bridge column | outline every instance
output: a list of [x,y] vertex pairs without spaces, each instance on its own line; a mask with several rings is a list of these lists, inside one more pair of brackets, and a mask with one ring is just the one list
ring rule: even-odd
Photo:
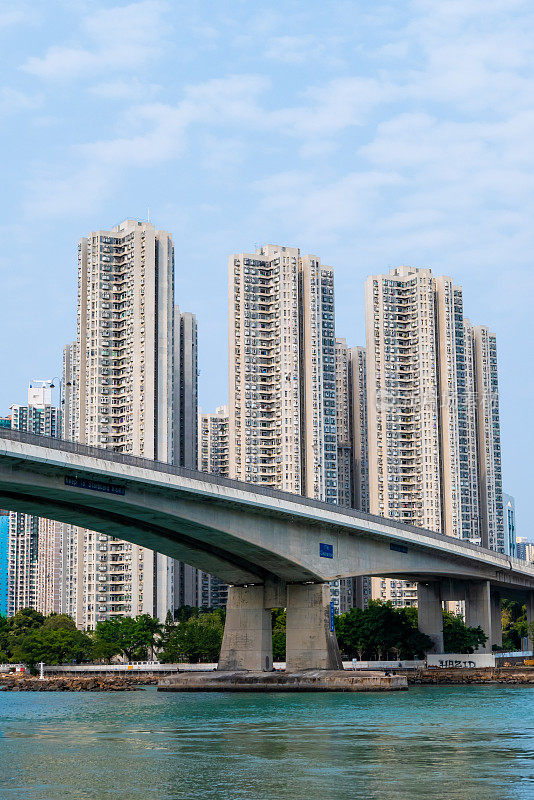
[[248,586],[230,586],[228,590],[228,598],[225,624],[218,669],[226,670],[272,671],[272,627],[270,610],[265,610],[265,588],[262,584]]
[[502,627],[501,604],[501,596],[500,592],[496,591],[490,593],[491,613],[491,636],[489,641],[490,649],[493,645],[502,646]]
[[468,627],[476,627],[480,626],[488,638],[485,645],[479,647],[477,652],[482,653],[492,653],[492,612],[490,582],[486,581],[474,582],[476,581],[467,581],[466,586],[465,609],[465,622]]
[[443,653],[444,648],[443,633],[443,615],[442,610],[441,587],[440,582],[434,581],[432,582],[418,582],[417,586],[418,600],[418,627],[420,631],[430,637],[434,643],[433,650],[437,653]]
[[297,671],[309,669],[319,669],[338,670],[343,668],[335,632],[331,628],[331,606],[330,587],[326,582],[322,584],[288,584],[287,589],[286,620],[286,671]]
[[[526,605],[527,613],[527,625],[534,625],[534,592],[529,592],[527,595]],[[528,646],[530,650],[534,650],[534,629],[529,633],[527,633],[528,637]]]

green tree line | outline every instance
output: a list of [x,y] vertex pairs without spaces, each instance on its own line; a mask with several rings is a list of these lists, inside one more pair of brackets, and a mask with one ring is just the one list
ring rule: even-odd
[[[163,624],[147,614],[98,622],[95,631],[79,631],[70,617],[62,614],[52,614],[47,617],[31,609],[22,609],[10,618],[0,617],[0,663],[27,663],[33,669],[41,660],[50,665],[65,663],[107,662],[118,656],[132,662],[156,658],[163,663],[192,662],[214,662],[218,660],[222,641],[225,617],[224,609],[201,609],[186,607],[177,610],[174,619],[170,612]],[[356,657],[367,660],[422,658],[432,645],[431,639],[418,629],[417,608],[394,608],[389,602],[371,601],[366,609],[353,609],[335,618],[335,628],[341,651],[348,658]],[[444,652],[472,653],[488,639],[481,628],[467,628],[461,616],[444,611]],[[505,602],[503,606],[503,650],[515,650],[520,648],[521,637],[528,634],[526,608],[517,603]],[[274,660],[285,660],[286,613],[284,609],[273,609],[272,614]]]

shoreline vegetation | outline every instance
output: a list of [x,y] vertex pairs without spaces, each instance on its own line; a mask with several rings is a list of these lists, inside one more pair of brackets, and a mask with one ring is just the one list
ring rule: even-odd
[[[12,618],[0,617],[0,665],[25,664],[31,674],[35,675],[40,662],[52,667],[64,664],[105,664],[138,661],[157,660],[162,664],[192,663],[197,664],[218,662],[225,623],[225,609],[185,608],[176,609],[174,616],[169,612],[164,623],[147,614],[131,617],[124,617],[98,622],[95,630],[84,631],[77,629],[74,620],[65,614],[51,614],[46,617],[31,608],[20,609]],[[390,602],[370,601],[365,609],[354,608],[334,618],[335,629],[342,656],[347,660],[353,658],[370,661],[423,659],[432,646],[432,640],[418,629],[417,608],[394,608]],[[488,639],[481,628],[467,627],[461,616],[443,611],[444,653],[474,653]],[[503,652],[518,649],[521,638],[529,632],[524,605],[508,602],[503,608]],[[272,609],[273,657],[275,661],[285,661],[286,615],[285,609]]]
[[[156,675],[99,677],[91,676],[63,677],[47,676],[43,679],[33,676],[18,674],[7,677],[0,677],[0,692],[101,692],[138,691],[150,686],[157,686],[160,677]],[[444,668],[405,670],[396,670],[394,674],[406,676],[409,686],[489,685],[493,684],[508,685],[534,686],[534,668],[522,667],[488,667],[486,668]],[[347,674],[353,674],[348,669]],[[262,691],[259,686],[256,691]]]

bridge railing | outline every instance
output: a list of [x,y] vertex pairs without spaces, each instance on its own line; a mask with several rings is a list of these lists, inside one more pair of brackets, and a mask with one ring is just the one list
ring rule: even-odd
[[[0,438],[9,440],[99,459],[113,463],[121,464],[202,481],[268,497],[295,503],[317,509],[322,509],[344,515],[352,519],[363,520],[382,525],[386,524],[401,531],[422,535],[443,542],[451,542],[451,537],[432,531],[395,520],[344,507],[307,497],[252,483],[247,483],[212,473],[208,473],[147,458],[117,452],[112,450],[53,437],[37,435],[7,428],[0,428]],[[524,570],[526,563],[520,560],[482,547],[462,539],[453,539],[455,544],[464,547],[475,555],[482,553],[488,553],[502,561],[503,569],[509,570],[513,568]]]

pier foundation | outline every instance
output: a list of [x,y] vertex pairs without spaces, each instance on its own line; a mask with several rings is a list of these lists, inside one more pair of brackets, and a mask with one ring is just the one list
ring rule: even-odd
[[443,637],[443,620],[441,590],[441,584],[437,581],[421,583],[417,583],[418,601],[418,626],[421,632],[424,633],[431,638],[434,644],[434,652],[439,653],[443,653],[444,646]]
[[468,627],[476,627],[480,626],[488,638],[485,645],[480,646],[477,651],[479,653],[492,653],[492,611],[490,581],[466,581],[465,609],[465,622]]
[[273,669],[272,648],[272,627],[270,610],[265,608],[265,588],[262,584],[248,586],[230,586],[228,590],[228,599],[226,611],[226,619],[218,669],[229,671],[243,670],[256,671],[269,671]]
[[313,669],[338,670],[343,668],[336,636],[331,624],[330,588],[327,583],[321,584],[289,584],[287,588],[286,625],[286,672]]

